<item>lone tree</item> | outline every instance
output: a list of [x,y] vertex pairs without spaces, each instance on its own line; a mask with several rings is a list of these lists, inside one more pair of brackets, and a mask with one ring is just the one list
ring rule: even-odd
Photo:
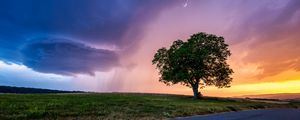
[[185,42],[181,40],[174,41],[170,48],[168,49],[164,47],[158,50],[153,59],[151,63],[155,64],[161,75],[159,81],[164,83],[167,85],[171,85],[179,83],[186,86],[191,87],[193,91],[194,98],[198,98],[202,95],[198,90],[199,88],[203,88],[206,86],[211,86],[213,85],[219,88],[229,87],[232,80],[230,76],[233,72],[233,71],[226,62],[227,59],[231,54],[227,44],[224,43],[224,38],[214,35],[201,32],[193,35]]

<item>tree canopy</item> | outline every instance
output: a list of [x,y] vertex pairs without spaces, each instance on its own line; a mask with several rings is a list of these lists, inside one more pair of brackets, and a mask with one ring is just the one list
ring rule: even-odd
[[186,86],[193,88],[194,96],[196,98],[198,98],[198,89],[207,86],[211,86],[213,85],[219,88],[229,87],[232,80],[231,75],[233,71],[226,62],[231,53],[229,49],[227,44],[225,44],[224,38],[212,34],[208,34],[201,32],[191,36],[187,41],[178,40],[173,42],[173,44],[168,49],[164,47],[158,50],[153,59],[151,63],[155,64],[160,73],[160,77],[159,81],[164,83],[168,85],[177,84],[179,83]]

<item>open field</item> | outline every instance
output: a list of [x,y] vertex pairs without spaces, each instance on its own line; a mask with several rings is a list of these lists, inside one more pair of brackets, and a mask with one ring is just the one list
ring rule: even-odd
[[7,119],[163,119],[201,114],[205,114],[223,112],[244,110],[251,109],[255,109],[291,107],[300,107],[299,103],[282,104],[268,103],[256,102],[239,99],[210,98],[206,98],[199,100],[195,100],[188,96],[168,95],[146,94],[130,94],[112,93],[94,94],[91,93],[87,94],[0,94],[0,120]]

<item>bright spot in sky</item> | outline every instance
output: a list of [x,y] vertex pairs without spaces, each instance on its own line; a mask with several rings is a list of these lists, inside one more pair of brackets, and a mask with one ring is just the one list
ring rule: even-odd
[[69,85],[72,81],[73,77],[69,76],[55,75],[57,74],[41,73],[37,72],[23,65],[19,64],[10,63],[6,63],[2,61],[0,61],[0,85],[16,86],[29,87],[41,88],[56,89],[71,90],[76,89],[76,86],[69,86]]
[[[64,76],[53,74],[42,73],[36,72],[29,68],[23,65],[16,64],[12,63],[8,64],[9,63],[5,63],[2,61],[0,61],[0,70],[1,76],[6,76],[10,75],[14,77],[28,77],[32,79],[41,80],[46,80],[63,81],[70,81],[70,79],[71,77]],[[16,75],[13,75],[14,74]]]
[[187,7],[188,5],[188,0],[186,0],[186,1],[183,6],[183,7]]

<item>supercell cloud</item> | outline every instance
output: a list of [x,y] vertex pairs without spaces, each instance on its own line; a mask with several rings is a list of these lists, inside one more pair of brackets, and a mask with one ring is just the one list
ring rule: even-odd
[[75,43],[67,40],[59,39],[41,39],[43,38],[37,40],[37,42],[31,42],[30,44],[26,44],[24,48],[21,50],[22,56],[22,60],[23,64],[34,70],[41,72],[48,73],[53,73],[57,74],[70,75],[78,73],[86,73],[94,76],[94,71],[106,71],[115,66],[119,64],[118,57],[116,53],[112,51],[101,49],[92,48],[80,43]]
[[0,58],[2,61],[25,65],[30,68],[38,72],[51,73],[66,75],[71,75],[79,73],[92,75],[97,71],[107,71],[119,65],[119,53],[128,52],[136,46],[143,31],[142,30],[147,24],[147,22],[153,19],[161,9],[174,3],[175,1],[171,2],[156,0],[143,1],[137,0],[131,0],[127,1],[121,0],[91,0],[87,1],[81,0],[32,0],[24,1],[2,0],[0,4]]

